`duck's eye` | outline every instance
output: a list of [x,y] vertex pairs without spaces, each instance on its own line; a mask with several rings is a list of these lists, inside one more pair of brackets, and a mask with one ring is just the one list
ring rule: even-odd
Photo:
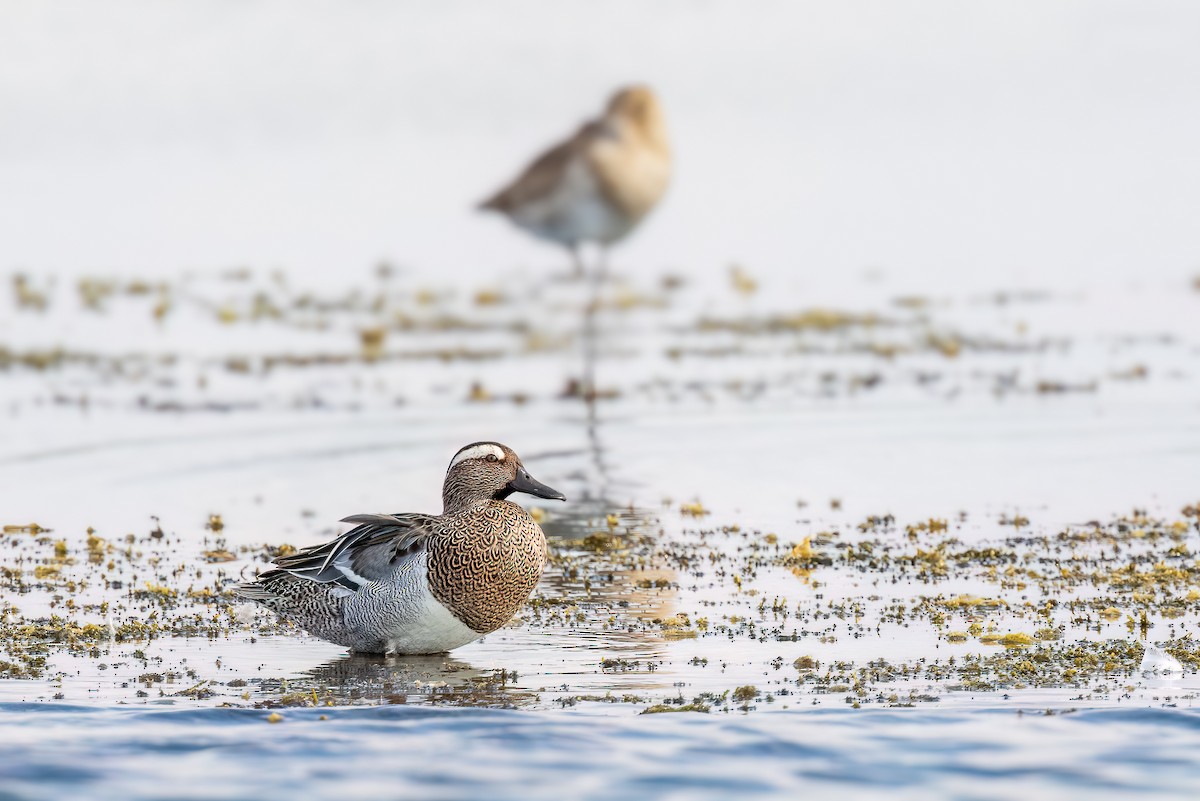
[[486,454],[485,460],[493,463],[499,461],[498,457],[494,454]]

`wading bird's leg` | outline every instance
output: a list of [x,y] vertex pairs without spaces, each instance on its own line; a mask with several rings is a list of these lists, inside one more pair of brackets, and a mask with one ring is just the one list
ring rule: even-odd
[[568,246],[571,256],[575,279],[582,279],[585,273],[585,269],[578,244],[574,243]]
[[601,245],[599,251],[594,279],[597,293],[601,284],[605,281],[608,267],[608,250],[606,246]]

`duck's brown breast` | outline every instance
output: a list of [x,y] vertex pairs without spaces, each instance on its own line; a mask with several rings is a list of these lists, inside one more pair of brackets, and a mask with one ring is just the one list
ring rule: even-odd
[[437,532],[430,537],[427,548],[429,588],[434,597],[474,631],[485,633],[501,628],[524,605],[540,578],[546,559],[546,542],[542,530],[522,507],[507,501],[490,501],[483,506],[461,513],[444,516]]

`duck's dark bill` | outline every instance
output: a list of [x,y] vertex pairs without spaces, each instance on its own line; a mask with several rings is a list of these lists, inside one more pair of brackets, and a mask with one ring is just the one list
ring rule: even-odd
[[565,496],[558,491],[533,479],[523,468],[518,470],[517,475],[506,487],[512,491],[524,493],[546,499],[565,500]]

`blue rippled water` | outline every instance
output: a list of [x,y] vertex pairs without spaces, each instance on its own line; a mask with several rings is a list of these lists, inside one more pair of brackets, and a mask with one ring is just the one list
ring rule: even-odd
[[1093,710],[1048,716],[1000,711],[783,712],[745,716],[679,714],[618,718],[566,713],[388,707],[290,710],[273,726],[264,711],[236,709],[142,710],[10,704],[0,706],[0,799],[274,799],[321,798],[535,799],[876,798],[885,793],[891,799],[1187,798],[1200,797],[1200,713],[1175,709]]

